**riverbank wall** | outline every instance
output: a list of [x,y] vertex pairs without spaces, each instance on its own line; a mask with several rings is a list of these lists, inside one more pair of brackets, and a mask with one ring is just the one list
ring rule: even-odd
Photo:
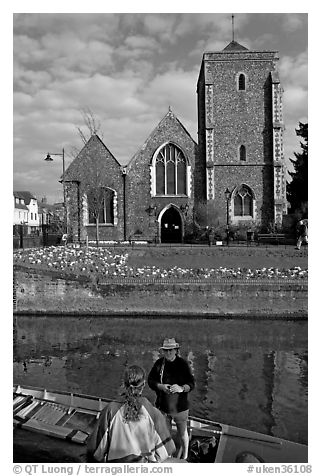
[[59,315],[63,316],[74,315],[120,316],[127,317],[136,316],[157,317],[162,316],[214,318],[283,318],[306,319],[308,315],[308,280],[298,279],[258,279],[254,280],[237,279],[213,280],[197,279],[193,280],[175,279],[136,279],[132,278],[122,279],[116,278],[112,280],[98,282],[93,278],[72,275],[35,267],[27,267],[14,265],[13,308],[15,314],[50,315]]

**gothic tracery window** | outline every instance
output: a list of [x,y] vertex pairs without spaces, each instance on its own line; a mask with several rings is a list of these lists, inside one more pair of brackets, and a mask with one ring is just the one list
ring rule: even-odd
[[242,185],[236,192],[234,196],[234,216],[237,216],[241,217],[246,216],[253,216],[253,195],[248,186]]
[[155,160],[156,178],[156,195],[187,195],[187,182],[186,178],[187,174],[187,161],[182,151],[178,147],[170,143],[164,146],[158,153]]

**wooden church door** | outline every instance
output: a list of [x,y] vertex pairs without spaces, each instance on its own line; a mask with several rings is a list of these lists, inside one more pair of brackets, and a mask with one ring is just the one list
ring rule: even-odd
[[161,222],[161,243],[182,243],[182,222],[181,217],[179,211],[174,208],[175,207],[171,207],[165,211],[162,217]]

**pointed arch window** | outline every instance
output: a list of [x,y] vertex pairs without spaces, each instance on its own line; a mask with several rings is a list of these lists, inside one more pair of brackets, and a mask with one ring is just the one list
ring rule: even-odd
[[87,195],[88,222],[88,224],[96,224],[97,217],[99,224],[114,224],[114,191],[108,188],[103,187],[99,187],[90,189]]
[[245,90],[246,88],[246,79],[244,74],[242,73],[240,73],[238,79],[238,90]]
[[156,195],[187,195],[187,161],[183,153],[176,145],[169,143],[160,149],[155,159],[156,179]]
[[253,198],[254,200],[253,194],[249,187],[242,185],[236,192],[234,196],[234,216],[237,217],[249,216],[253,217]]
[[246,147],[243,145],[242,144],[239,148],[239,157],[240,161],[246,161]]

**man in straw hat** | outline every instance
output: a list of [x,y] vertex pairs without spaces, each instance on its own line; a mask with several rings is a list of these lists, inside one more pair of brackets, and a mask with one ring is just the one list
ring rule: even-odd
[[149,374],[148,381],[150,388],[156,392],[156,405],[165,415],[170,429],[174,419],[177,427],[177,434],[181,448],[180,458],[186,459],[188,455],[188,445],[189,441],[187,429],[187,424],[189,409],[188,394],[195,386],[195,381],[188,363],[181,357],[178,354],[179,345],[174,338],[165,338],[163,344],[160,349],[164,355],[156,361]]

